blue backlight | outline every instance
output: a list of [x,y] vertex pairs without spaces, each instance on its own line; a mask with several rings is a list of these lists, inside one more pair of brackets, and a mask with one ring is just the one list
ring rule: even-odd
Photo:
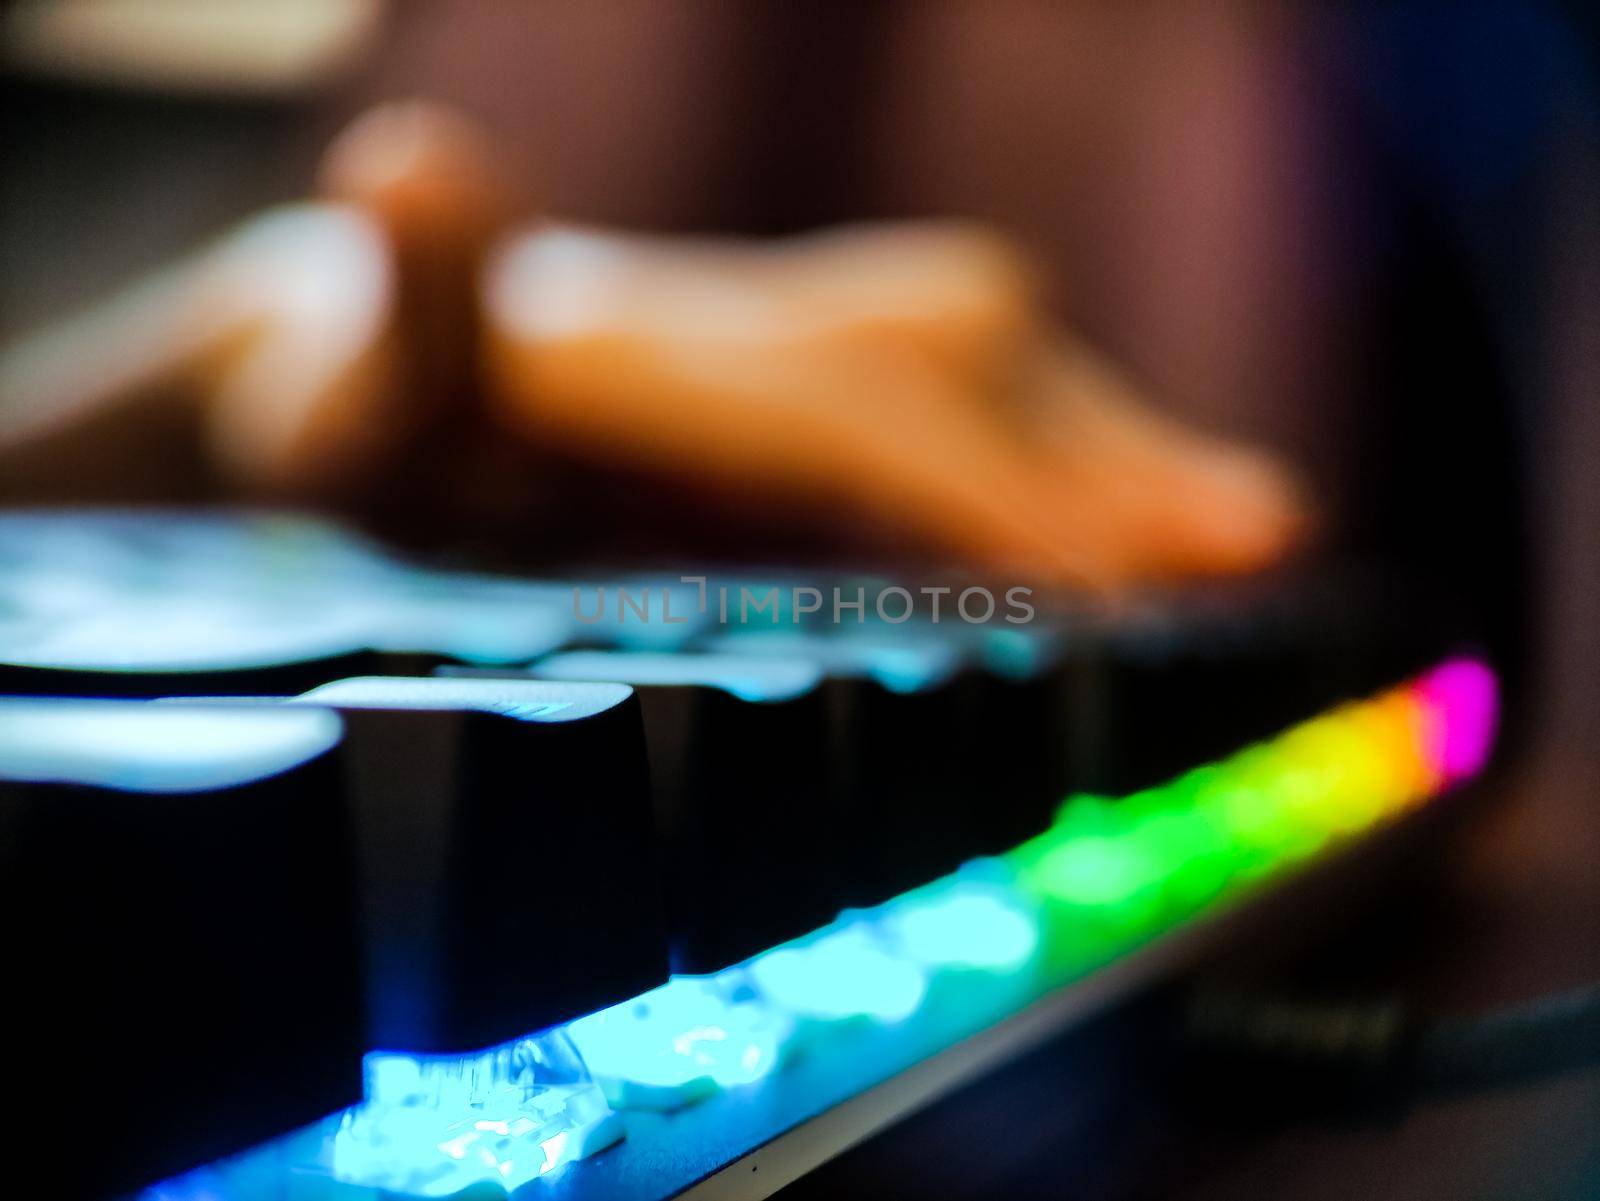
[[325,1170],[332,1179],[359,1186],[423,1197],[448,1197],[476,1184],[491,1183],[510,1191],[619,1140],[623,1131],[563,1030],[555,1030],[468,1057],[422,1057],[377,1052],[365,1058],[366,1099],[337,1119],[337,1127],[325,1144]]
[[633,1000],[571,1023],[567,1029],[588,1067],[614,1105],[624,1108],[672,1109],[717,1089],[749,1084],[770,1074],[781,1061],[795,1024],[788,1013],[758,994],[748,983],[743,972],[737,969],[717,977],[680,977]]

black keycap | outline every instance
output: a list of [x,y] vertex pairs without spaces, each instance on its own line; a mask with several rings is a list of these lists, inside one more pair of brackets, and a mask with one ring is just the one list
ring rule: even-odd
[[1005,810],[1015,799],[997,792],[994,770],[1000,752],[984,744],[982,680],[958,641],[913,631],[890,634],[873,632],[750,632],[719,637],[711,643],[720,654],[785,655],[813,661],[823,673],[829,724],[829,789],[846,814],[841,832],[842,881],[849,904],[870,905],[935,878],[989,848],[985,831],[1011,822]]
[[1403,602],[1392,584],[1335,572],[1315,580],[1265,581],[1249,587],[1197,588],[1135,606],[1102,627],[1080,722],[1097,733],[1085,781],[1090,790],[1117,796],[1148,787],[1268,737],[1339,702],[1391,685],[1446,652],[1452,642],[1417,620],[1421,612],[1442,613],[1436,606],[1415,608]]
[[[897,627],[881,623],[866,626],[858,635],[879,661],[890,655],[938,654],[949,664],[947,713],[960,721],[961,730],[952,743],[962,754],[963,793],[950,798],[949,834],[961,860],[1003,852],[1048,828],[1063,798],[1080,785],[1082,750],[1072,714],[1084,685],[1085,655],[1060,625],[1051,620],[1021,625],[951,621],[935,623],[914,619]],[[839,637],[848,644],[853,638],[848,626]]]
[[317,1119],[359,1100],[364,1043],[350,850],[335,761],[341,721],[329,710],[222,708],[111,701],[18,700],[0,699],[0,912],[5,913],[6,1041],[15,1133],[27,1148],[28,1167],[50,1181],[51,1197],[101,1197],[152,1182]]
[[1087,651],[1064,627],[1042,623],[1025,627],[994,625],[957,627],[944,633],[966,645],[971,683],[979,695],[975,719],[981,793],[975,812],[973,854],[998,854],[1048,829],[1064,797],[1082,788],[1083,736],[1074,719],[1086,683]]
[[808,661],[683,654],[576,652],[550,657],[531,670],[544,679],[613,680],[632,685],[640,699],[645,724],[672,934],[674,970],[691,973],[712,972],[829,922],[842,906],[836,850],[847,821],[829,792],[826,769],[827,729],[819,669]]
[[663,983],[668,973],[639,700],[624,685],[372,677],[326,684],[295,702],[336,708],[345,718],[347,786],[355,808],[363,902],[368,909],[371,1048],[420,1053],[457,1053],[482,1049],[598,1009]]

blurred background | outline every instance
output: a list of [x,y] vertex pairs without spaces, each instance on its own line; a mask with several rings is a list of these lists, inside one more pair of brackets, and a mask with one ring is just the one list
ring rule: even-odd
[[[989,3],[727,4],[698,0],[214,3],[63,0],[9,5],[1,14],[0,341],[67,314],[267,205],[307,194],[328,139],[374,100],[420,96],[461,104],[502,134],[508,171],[548,215],[645,231],[772,235],[860,219],[955,215],[986,219],[1016,235],[1045,284],[1050,310],[1112,355],[1165,407],[1211,429],[1275,448],[1308,478],[1322,517],[1318,552],[1421,566],[1486,614],[1500,657],[1513,672],[1521,755],[1509,792],[1437,886],[1437,896],[1365,982],[1451,1007],[1509,1000],[1600,976],[1600,372],[1600,21],[1581,3],[1206,4]],[[1600,1091],[1592,1077],[1418,1112],[1393,1129],[1258,1131],[1222,1162],[1181,1159],[1161,1187],[1182,1196],[1556,1196],[1600,1179]],[[1076,1181],[1085,1195],[1138,1195],[1142,1186],[1116,1175]]]

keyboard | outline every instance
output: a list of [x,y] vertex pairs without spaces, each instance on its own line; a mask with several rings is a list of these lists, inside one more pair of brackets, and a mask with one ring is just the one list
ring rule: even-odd
[[333,525],[273,512],[20,511],[0,515],[0,881],[13,934],[13,1071],[36,1084],[31,1159],[51,1171],[60,1197],[265,1200],[496,1196],[630,1198],[766,1196],[845,1148],[1096,1009],[1194,962],[1236,922],[1423,821],[1483,771],[1495,739],[1495,671],[1441,608],[1409,623],[1389,584],[1357,572],[1264,589],[1149,597],[1111,614],[1014,605],[973,583],[933,616],[916,581],[785,570],[646,574],[593,570],[538,580],[416,564]]

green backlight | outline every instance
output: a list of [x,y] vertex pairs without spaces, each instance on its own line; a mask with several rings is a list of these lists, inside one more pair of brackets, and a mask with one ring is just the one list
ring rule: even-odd
[[1340,840],[1350,838],[1436,793],[1443,782],[1439,765],[1430,760],[1426,731],[1449,718],[1421,687],[1404,686],[1371,700],[1343,706],[1217,763],[1199,768],[1161,786],[1115,801],[1089,796],[1074,796],[1063,805],[1051,830],[1007,855],[1019,888],[1040,898],[1050,961],[1081,965],[1106,959],[1200,912],[1211,900],[1283,871]]

